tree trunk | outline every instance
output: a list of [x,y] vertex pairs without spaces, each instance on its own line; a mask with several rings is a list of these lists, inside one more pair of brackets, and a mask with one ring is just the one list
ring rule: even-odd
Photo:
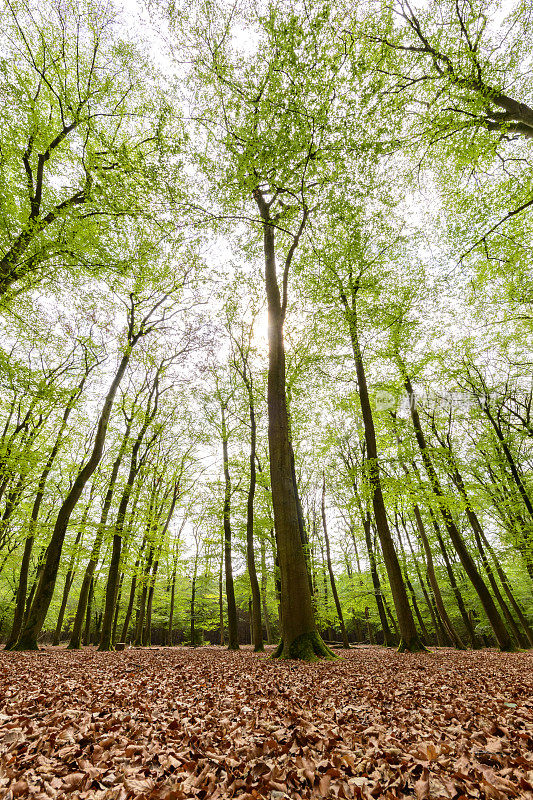
[[388,647],[394,646],[393,638],[387,620],[383,599],[380,578],[377,570],[375,554],[372,543],[371,530],[371,518],[369,512],[363,518],[363,525],[371,575],[376,603],[381,624],[384,637],[384,645]]
[[16,644],[23,624],[30,562],[35,536],[35,532],[48,478],[61,445],[64,433],[69,417],[77,399],[82,393],[89,372],[87,368],[81,381],[71,395],[65,408],[58,433],[51,451],[40,477],[30,519],[28,532],[22,558],[17,591],[15,611],[12,628],[6,644],[6,649],[10,649]]
[[175,603],[176,569],[175,571],[175,567],[172,574],[171,583],[171,593],[169,615],[167,634],[167,646],[173,646],[173,622]]
[[121,573],[119,581],[117,596],[114,615],[113,621],[112,632],[112,644],[114,648],[116,640],[116,634],[118,623],[118,619],[120,611],[122,589],[123,585],[124,577],[124,573]]
[[484,582],[474,562],[452,517],[426,444],[414,398],[411,382],[401,361],[400,367],[409,402],[415,435],[427,475],[449,535],[460,561],[478,596],[489,620],[499,646],[502,651],[513,651],[512,641],[498,612],[493,599]]
[[495,552],[481,529],[480,534],[483,541],[493,560],[499,578],[511,604],[516,613],[528,640],[529,646],[533,646],[533,632],[523,611],[512,592],[508,577],[503,569]]
[[128,604],[121,634],[121,641],[126,643],[132,613],[135,600],[137,582],[138,570],[142,554],[145,544],[145,540],[143,540],[139,553],[135,562],[130,589]]
[[73,551],[70,560],[65,580],[64,588],[55,631],[52,640],[52,644],[56,646],[59,645],[64,616],[72,583],[74,579],[74,568],[77,555],[77,550],[84,532],[86,522],[92,501],[95,487],[93,482],[89,499],[85,507],[75,541]]
[[239,650],[237,615],[232,566],[232,553],[231,540],[232,536],[231,523],[231,483],[229,471],[228,438],[225,416],[225,406],[223,400],[220,401],[221,409],[222,439],[223,453],[223,463],[225,486],[223,514],[224,542],[225,586],[226,590],[228,625],[228,650]]
[[438,612],[446,631],[457,649],[462,650],[466,650],[465,646],[455,630],[446,610],[442,597],[436,576],[431,548],[429,542],[422,519],[418,505],[416,503],[413,508],[417,528],[424,550],[426,558],[426,568],[429,582],[433,592]]
[[368,481],[371,489],[374,515],[385,566],[389,580],[401,635],[399,651],[419,652],[426,649],[420,640],[412,614],[398,558],[389,526],[382,491],[374,422],[358,334],[356,303],[357,285],[352,288],[351,308],[343,292],[341,296],[349,329],[354,356],[361,409],[363,421],[367,454],[366,463]]
[[463,598],[457,583],[450,558],[436,519],[431,508],[429,508],[429,512],[441,553],[443,558],[450,583],[453,592],[470,641],[470,645],[472,649],[479,649],[480,646],[477,640],[471,617],[466,609]]
[[29,615],[14,650],[38,650],[37,638],[42,629],[53,594],[64,540],[70,518],[87,483],[101,460],[111,412],[115,396],[130,359],[133,346],[141,334],[130,335],[128,346],[122,357],[106,397],[99,419],[92,451],[88,461],[79,472],[70,490],[59,511],[49,545],[40,581],[33,600]]
[[244,366],[245,381],[248,391],[250,424],[251,428],[249,466],[250,470],[250,480],[247,498],[246,535],[247,545],[247,566],[252,596],[252,611],[251,615],[252,635],[255,652],[260,652],[264,650],[262,630],[261,611],[261,598],[255,562],[254,543],[254,501],[256,485],[256,423],[253,393],[253,389]]
[[90,585],[96,568],[105,534],[107,520],[113,497],[119,470],[130,434],[132,424],[128,422],[118,455],[113,464],[107,491],[102,508],[100,520],[88,563],[86,567],[80,593],[71,637],[68,649],[79,649],[81,641],[82,628]]
[[223,571],[224,551],[222,546],[221,551],[221,557],[219,575],[219,623],[220,645],[224,647],[225,641],[224,620],[223,597]]
[[263,536],[262,535],[260,544],[261,548],[261,594],[263,610],[263,616],[265,624],[267,642],[270,646],[272,642],[272,636],[268,611],[267,598],[267,582],[266,559],[266,544]]
[[94,589],[95,583],[94,576],[91,580],[90,588],[87,603],[85,619],[85,624],[83,640],[83,644],[87,647],[90,643],[90,635],[91,619],[92,603],[94,595]]
[[[159,386],[158,382],[159,370],[158,370],[148,396],[148,401],[143,423],[138,433],[132,448],[129,472],[122,496],[117,514],[113,538],[112,551],[108,575],[100,645],[99,651],[108,651],[113,649],[111,634],[118,587],[119,573],[122,549],[122,541],[126,514],[135,481],[140,470],[139,455],[141,445],[149,426],[157,414],[158,406],[158,394]],[[155,396],[155,400],[152,408],[152,400]]]
[[339,599],[331,559],[329,536],[328,536],[326,515],[325,502],[326,491],[325,474],[323,472],[322,497],[322,502],[321,506],[323,527],[326,547],[326,553],[328,570],[331,584],[332,592],[339,621],[343,646],[346,649],[350,648],[346,632],[345,624]]
[[319,658],[333,658],[334,654],[323,643],[316,627],[306,559],[301,537],[297,493],[293,478],[286,387],[286,374],[283,330],[287,304],[287,284],[291,261],[307,219],[307,209],[304,213],[299,231],[294,238],[285,260],[281,295],[277,277],[275,253],[275,229],[270,216],[270,206],[260,190],[256,188],[254,195],[263,223],[263,236],[265,263],[265,284],[268,308],[268,326],[269,360],[267,397],[268,411],[268,434],[272,499],[281,584],[281,639],[273,657],[312,660]]

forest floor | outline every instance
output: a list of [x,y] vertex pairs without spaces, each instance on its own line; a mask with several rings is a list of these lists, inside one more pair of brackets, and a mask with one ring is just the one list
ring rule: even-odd
[[503,654],[493,651],[459,653],[445,648],[421,655],[400,654],[380,647],[356,646],[337,661],[309,664],[279,663],[245,649],[233,654],[220,647],[131,649],[107,655],[89,647],[77,652],[48,646],[38,653],[0,653],[0,798],[62,798],[179,800],[183,798],[344,798],[533,798],[533,654]]

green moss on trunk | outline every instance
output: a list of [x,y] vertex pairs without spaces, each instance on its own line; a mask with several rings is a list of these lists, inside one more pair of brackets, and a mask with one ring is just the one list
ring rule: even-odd
[[292,641],[286,648],[282,639],[274,652],[271,658],[290,659],[312,662],[320,659],[335,660],[339,657],[323,642],[318,632],[314,631],[302,635]]

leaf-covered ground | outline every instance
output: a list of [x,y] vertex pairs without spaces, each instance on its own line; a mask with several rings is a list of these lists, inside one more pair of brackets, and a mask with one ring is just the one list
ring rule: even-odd
[[274,662],[247,649],[234,654],[217,647],[131,650],[103,655],[91,648],[76,652],[50,647],[38,653],[0,653],[0,798],[138,798],[176,800],[183,798],[372,798],[533,798],[533,654],[502,654],[492,651],[461,653],[444,649],[425,655],[401,655],[383,648],[358,646],[334,663],[299,664]]

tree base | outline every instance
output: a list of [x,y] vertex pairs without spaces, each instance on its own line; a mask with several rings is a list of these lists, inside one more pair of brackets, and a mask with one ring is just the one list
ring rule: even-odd
[[272,658],[279,659],[289,659],[310,662],[316,661],[320,659],[332,660],[336,660],[340,657],[332,651],[323,641],[318,632],[314,631],[301,635],[291,642],[289,646],[285,647],[283,638],[279,643],[276,649],[272,655]]
[[264,652],[265,650],[264,645],[259,646],[261,647],[254,647],[254,652],[258,653],[259,652]]
[[422,652],[430,652],[421,641],[418,636],[411,638],[408,642],[403,637],[400,639],[400,643],[396,651],[400,653],[409,652],[413,653]]
[[498,649],[502,652],[518,652],[522,650],[522,648],[517,647],[512,643],[510,643],[503,646],[499,645],[498,644]]
[[27,636],[20,639],[9,649],[12,651],[39,651],[39,647],[36,638],[31,636]]

